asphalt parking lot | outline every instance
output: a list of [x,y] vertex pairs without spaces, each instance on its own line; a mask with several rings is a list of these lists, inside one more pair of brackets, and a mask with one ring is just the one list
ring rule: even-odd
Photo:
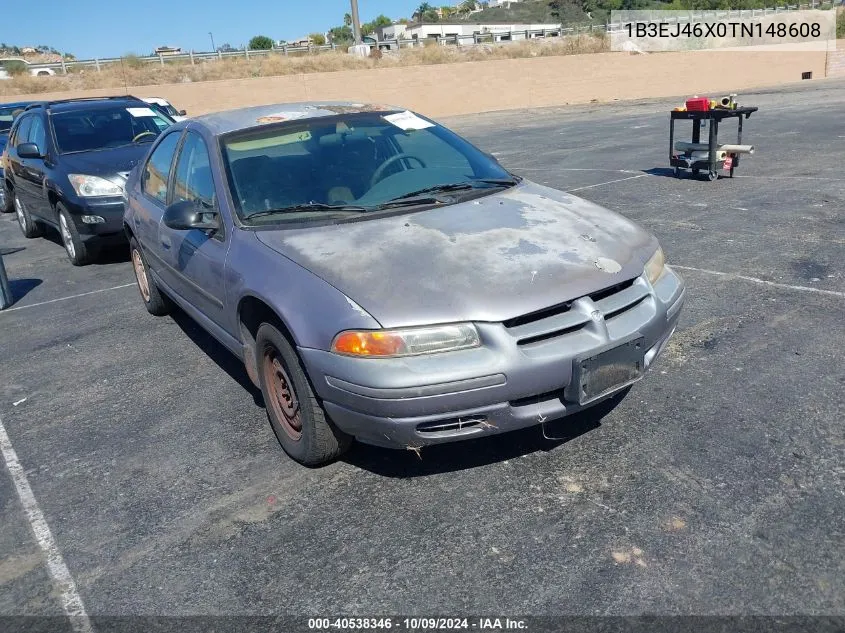
[[[238,363],[184,315],[157,319],[144,312],[126,254],[114,251],[104,263],[72,268],[57,241],[23,239],[12,215],[0,216],[0,244],[18,302],[0,314],[0,419],[33,494],[24,509],[9,468],[0,467],[0,615],[60,615],[70,589],[54,580],[58,554],[88,615],[298,614],[310,616],[400,614],[552,615],[561,614],[845,614],[845,182],[843,176],[845,82],[827,82],[739,97],[742,103],[761,107],[746,123],[745,138],[758,149],[729,180],[674,179],[667,168],[669,111],[674,101],[488,114],[444,120],[519,174],[620,211],[655,232],[688,284],[687,301],[675,339],[653,371],[606,417],[585,416],[547,425],[518,433],[411,452],[357,446],[340,462],[311,471],[286,458],[269,427],[260,396]],[[41,512],[51,539],[29,522]]]

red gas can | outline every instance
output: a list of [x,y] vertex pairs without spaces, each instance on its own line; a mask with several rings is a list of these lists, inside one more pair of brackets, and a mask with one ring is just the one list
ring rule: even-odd
[[710,100],[705,97],[694,97],[686,100],[686,107],[687,111],[706,111],[710,109]]

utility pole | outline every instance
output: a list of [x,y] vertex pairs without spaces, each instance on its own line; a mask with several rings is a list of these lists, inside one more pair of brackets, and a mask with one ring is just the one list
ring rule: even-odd
[[358,7],[358,0],[351,0],[351,12],[354,41],[356,45],[362,43],[361,30]]
[[214,41],[212,32],[209,32],[209,35],[211,39],[212,48],[212,52],[216,52],[216,49]]

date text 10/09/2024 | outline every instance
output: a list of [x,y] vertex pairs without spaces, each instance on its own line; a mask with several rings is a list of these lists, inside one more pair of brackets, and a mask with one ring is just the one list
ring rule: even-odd
[[383,630],[394,629],[402,631],[470,630],[487,631],[529,631],[525,620],[493,617],[462,618],[409,617],[405,618],[390,617],[376,618],[365,618],[349,617],[347,618],[312,618],[308,620],[308,629],[316,632],[325,631],[338,631]]

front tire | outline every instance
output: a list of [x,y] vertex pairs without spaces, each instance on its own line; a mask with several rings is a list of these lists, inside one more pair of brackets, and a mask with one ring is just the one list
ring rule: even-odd
[[86,265],[92,261],[94,254],[89,246],[82,240],[74,223],[70,215],[60,203],[56,203],[56,211],[59,221],[59,227],[62,240],[67,255],[72,264],[76,266]]
[[155,316],[165,316],[171,312],[172,305],[169,299],[157,287],[150,274],[149,268],[144,258],[138,243],[134,237],[130,239],[130,251],[137,284],[141,297],[148,312]]
[[25,204],[21,201],[16,192],[14,195],[14,205],[18,223],[24,236],[30,239],[40,237],[43,233],[43,226],[35,222],[27,209]]
[[317,466],[330,462],[347,450],[351,443],[351,438],[336,428],[326,415],[313,390],[296,352],[283,334],[273,324],[265,323],[259,327],[256,337],[256,358],[261,388],[269,421],[278,440],[285,452],[296,461],[307,466]]

